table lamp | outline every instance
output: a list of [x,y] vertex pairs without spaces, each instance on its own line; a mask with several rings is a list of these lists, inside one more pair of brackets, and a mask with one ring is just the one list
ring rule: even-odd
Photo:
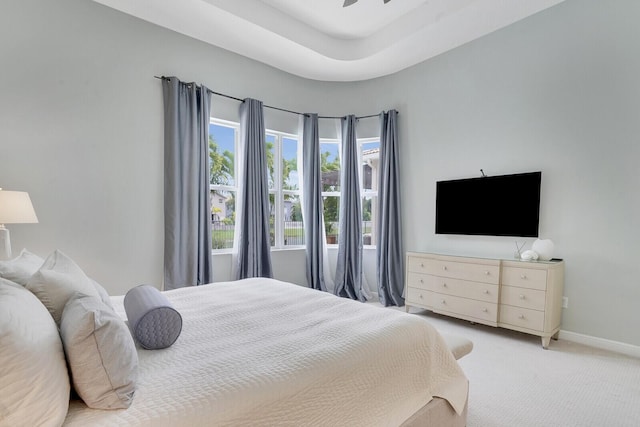
[[37,223],[38,221],[32,204],[29,196],[27,192],[13,191],[5,191],[0,188],[0,259],[8,259],[12,257],[9,231],[4,224],[25,223]]

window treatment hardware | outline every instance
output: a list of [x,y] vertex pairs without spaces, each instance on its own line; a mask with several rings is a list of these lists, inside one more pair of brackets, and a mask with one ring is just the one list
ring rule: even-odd
[[[309,113],[302,113],[290,110],[272,106],[267,105],[263,105],[263,107],[293,114],[295,114],[309,117]],[[211,94],[235,100],[240,102],[244,102],[244,99],[225,94],[207,89],[207,91]],[[380,117],[380,113],[362,116],[357,116],[356,119],[364,119],[376,117],[376,118]],[[318,116],[319,119],[340,119],[345,116]],[[157,79],[165,80],[169,77],[163,76],[153,76]],[[186,84],[196,84],[192,82]]]

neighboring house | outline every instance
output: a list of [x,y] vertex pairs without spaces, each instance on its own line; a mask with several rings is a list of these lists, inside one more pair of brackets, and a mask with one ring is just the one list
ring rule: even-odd
[[211,208],[212,216],[212,221],[220,221],[224,220],[227,216],[227,208],[226,204],[228,199],[228,197],[215,190],[211,190],[210,193]]

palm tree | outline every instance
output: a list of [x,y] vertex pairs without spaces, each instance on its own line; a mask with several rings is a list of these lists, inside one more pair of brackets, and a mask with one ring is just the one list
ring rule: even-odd
[[218,145],[214,137],[210,135],[209,138],[210,175],[210,184],[216,184],[227,185],[231,183],[233,177],[234,167],[234,153],[227,150],[220,154]]

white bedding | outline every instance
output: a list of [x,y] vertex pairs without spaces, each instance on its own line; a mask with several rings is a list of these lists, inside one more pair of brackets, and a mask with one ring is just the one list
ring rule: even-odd
[[[184,318],[182,333],[173,346],[163,350],[138,350],[140,367],[138,387],[132,406],[125,410],[105,411],[88,409],[80,400],[71,402],[65,426],[236,426],[275,425],[302,426],[306,425],[347,426],[398,426],[434,396],[446,398],[458,413],[463,411],[469,383],[440,336],[424,319],[394,310],[375,307],[295,285],[268,279],[249,279],[164,292]],[[124,317],[121,297],[113,297],[115,308]]]

